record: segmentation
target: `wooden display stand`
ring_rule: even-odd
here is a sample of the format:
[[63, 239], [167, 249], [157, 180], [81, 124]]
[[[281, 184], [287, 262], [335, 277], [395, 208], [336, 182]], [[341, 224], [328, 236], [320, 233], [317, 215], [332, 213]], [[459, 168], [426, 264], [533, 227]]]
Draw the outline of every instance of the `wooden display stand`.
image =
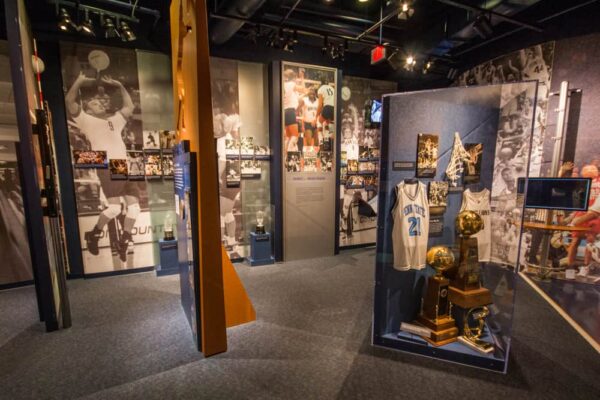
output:
[[451, 316], [451, 307], [448, 298], [448, 290], [449, 280], [440, 275], [429, 277], [427, 291], [423, 300], [423, 305], [421, 314], [417, 318], [417, 322], [431, 330], [431, 337], [424, 337], [429, 343], [435, 346], [440, 346], [457, 341], [458, 331], [455, 321]]

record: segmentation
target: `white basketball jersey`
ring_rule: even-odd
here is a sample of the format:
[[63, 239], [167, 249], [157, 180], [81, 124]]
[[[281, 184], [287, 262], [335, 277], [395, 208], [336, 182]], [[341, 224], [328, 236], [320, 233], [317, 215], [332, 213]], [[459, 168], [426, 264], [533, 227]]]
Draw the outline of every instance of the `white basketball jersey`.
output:
[[491, 238], [490, 199], [490, 192], [487, 188], [479, 192], [472, 192], [469, 188], [463, 192], [463, 197], [460, 212], [467, 210], [476, 212], [482, 217], [484, 224], [484, 229], [471, 237], [477, 238], [478, 244], [478, 256], [480, 262], [489, 262], [491, 257]]
[[394, 261], [393, 267], [398, 270], [405, 271], [412, 269], [420, 270], [424, 268], [426, 264], [426, 257], [429, 227], [429, 206], [426, 191], [426, 186], [423, 182], [418, 182], [414, 184], [409, 184], [402, 182], [396, 186], [397, 200], [392, 212], [394, 223], [392, 234]]

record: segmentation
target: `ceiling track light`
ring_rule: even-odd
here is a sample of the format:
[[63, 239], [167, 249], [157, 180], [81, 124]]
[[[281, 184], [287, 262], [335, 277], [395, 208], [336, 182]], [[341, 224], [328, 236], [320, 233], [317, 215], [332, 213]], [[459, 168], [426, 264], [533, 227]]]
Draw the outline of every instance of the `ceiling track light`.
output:
[[413, 2], [408, 0], [406, 1], [401, 1], [398, 15], [398, 19], [403, 20], [407, 20], [411, 17], [412, 17], [415, 11], [413, 6]]
[[93, 23], [90, 17], [89, 16], [89, 10], [85, 9], [85, 15], [84, 20], [81, 25], [80, 24], [79, 30], [84, 33], [91, 36], [95, 36], [95, 33], [93, 27]]
[[423, 74], [427, 74], [431, 69], [433, 66], [433, 62], [430, 60], [428, 60], [423, 66], [423, 71], [422, 69]]
[[73, 22], [72, 18], [68, 12], [65, 8], [61, 8], [59, 14], [59, 21], [58, 26], [61, 31], [66, 32], [70, 31], [72, 29], [76, 29], [77, 27]]
[[119, 29], [121, 38], [123, 41], [127, 41], [131, 42], [136, 40], [136, 36], [129, 26], [127, 22], [123, 20], [120, 21]]
[[120, 37], [120, 34], [115, 25], [113, 21], [110, 17], [105, 17], [101, 16], [102, 26], [104, 28], [105, 32], [105, 38], [109, 39], [113, 38]]
[[404, 69], [408, 71], [413, 71], [415, 66], [417, 62], [415, 57], [412, 55], [408, 55], [405, 61]]

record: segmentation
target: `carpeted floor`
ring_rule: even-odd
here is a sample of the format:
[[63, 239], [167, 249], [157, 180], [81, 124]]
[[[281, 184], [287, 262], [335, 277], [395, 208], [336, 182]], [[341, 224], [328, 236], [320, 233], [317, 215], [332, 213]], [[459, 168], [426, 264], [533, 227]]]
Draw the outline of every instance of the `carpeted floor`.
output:
[[[600, 356], [550, 307], [523, 282], [518, 286], [515, 324], [509, 373], [504, 375], [370, 347], [374, 250], [355, 250], [333, 257], [252, 268], [240, 265], [236, 267], [257, 309], [258, 321], [229, 329], [229, 352], [207, 359], [195, 352], [188, 326], [179, 303], [177, 276], [157, 278], [151, 273], [69, 282], [74, 327], [47, 335], [36, 319], [33, 291], [30, 287], [0, 294], [0, 391], [0, 399], [30, 398], [157, 399], [183, 398], [204, 399], [431, 399], [435, 398], [488, 399], [600, 399]], [[19, 296], [24, 312], [18, 314], [20, 320], [5, 328], [7, 309], [16, 307], [15, 296]]]

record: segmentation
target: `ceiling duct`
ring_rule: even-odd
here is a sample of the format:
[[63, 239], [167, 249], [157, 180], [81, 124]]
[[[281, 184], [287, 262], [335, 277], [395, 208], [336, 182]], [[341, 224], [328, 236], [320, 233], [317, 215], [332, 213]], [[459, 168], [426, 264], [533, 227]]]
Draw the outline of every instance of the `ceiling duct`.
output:
[[[262, 7], [266, 0], [231, 0], [226, 2], [220, 11], [223, 15], [238, 17], [246, 19], [252, 17], [257, 10]], [[226, 42], [238, 32], [244, 24], [244, 21], [229, 19], [220, 19], [215, 21], [211, 29], [210, 37], [212, 42], [216, 44], [222, 44]]]

